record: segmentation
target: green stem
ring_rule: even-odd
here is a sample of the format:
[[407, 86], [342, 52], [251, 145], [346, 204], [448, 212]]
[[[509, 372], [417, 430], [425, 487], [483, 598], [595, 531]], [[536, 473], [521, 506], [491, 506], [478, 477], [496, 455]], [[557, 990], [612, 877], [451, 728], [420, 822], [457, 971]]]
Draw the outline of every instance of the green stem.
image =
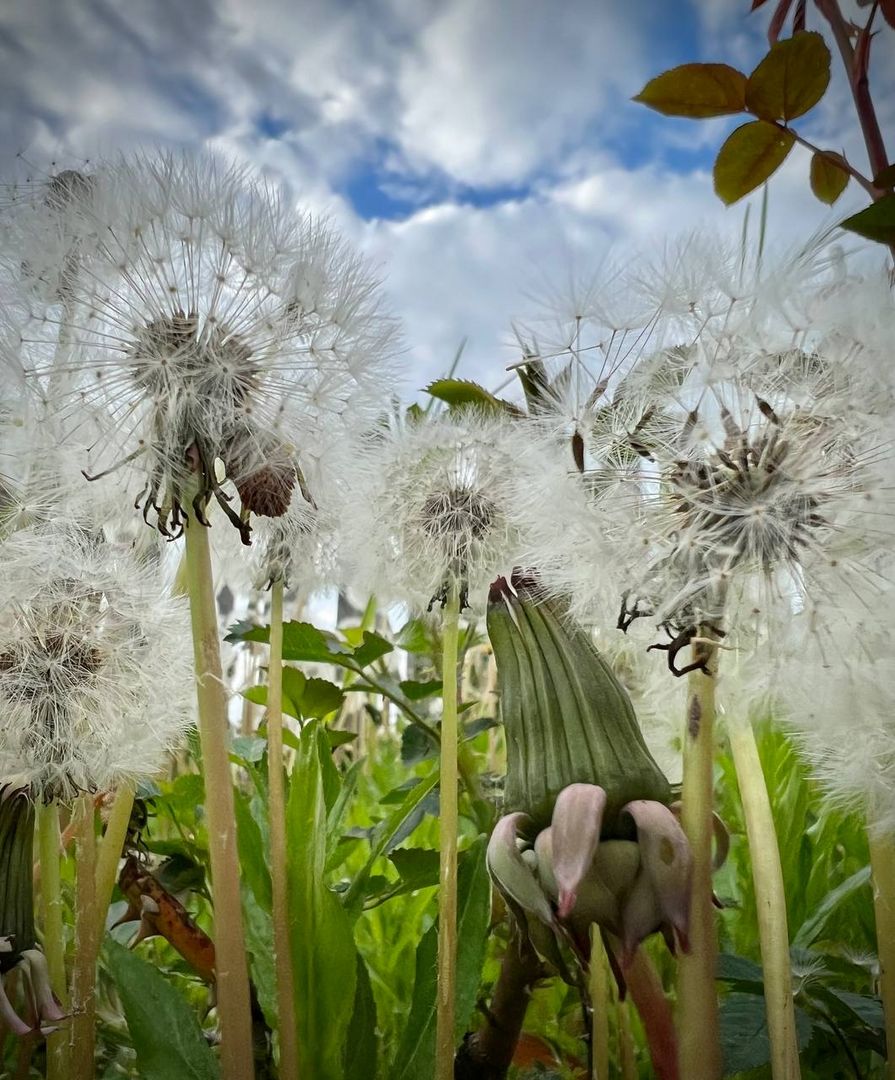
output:
[[134, 804], [135, 787], [132, 781], [126, 781], [120, 785], [115, 795], [99, 847], [96, 869], [97, 948], [101, 948], [111, 898], [118, 874], [118, 869]]
[[[62, 852], [58, 805], [55, 801], [39, 807], [38, 824], [40, 866], [40, 894], [43, 950], [46, 958], [52, 988], [64, 1011], [69, 1007], [66, 978], [63, 909], [60, 866]], [[47, 1038], [47, 1080], [69, 1080], [68, 1043], [68, 1030], [58, 1030]]]
[[267, 705], [269, 816], [271, 863], [273, 938], [278, 1014], [279, 1054], [279, 1075], [290, 1080], [297, 1080], [299, 1073], [295, 989], [289, 922], [286, 826], [286, 803], [283, 759], [282, 662], [283, 638], [283, 583], [280, 579], [272, 585], [271, 601], [270, 650]]
[[609, 1080], [609, 991], [607, 962], [601, 936], [597, 925], [592, 925], [590, 935], [589, 993], [591, 1003], [592, 1057], [591, 1080]]
[[442, 633], [442, 660], [443, 706], [441, 726], [440, 777], [440, 847], [436, 1030], [436, 1080], [453, 1080], [455, 1047], [455, 994], [457, 938], [457, 852], [458, 830], [458, 720], [457, 675], [459, 625], [459, 601], [457, 589], [453, 586], [445, 606]]
[[71, 1080], [95, 1080], [95, 1063], [96, 1006], [95, 993], [97, 924], [95, 887], [96, 858], [95, 808], [93, 795], [83, 793], [76, 800], [73, 812], [73, 825], [77, 862], [74, 959], [71, 984], [70, 1069]]
[[740, 791], [751, 861], [764, 980], [764, 992], [771, 1052], [771, 1069], [774, 1080], [798, 1080], [800, 1070], [790, 962], [785, 891], [777, 837], [767, 788], [751, 723], [732, 723], [729, 729], [729, 739]]
[[876, 923], [877, 943], [880, 970], [879, 987], [884, 1009], [886, 1036], [888, 1049], [887, 1074], [888, 1080], [895, 1080], [895, 842], [891, 836], [881, 836], [871, 829], [868, 833], [873, 885], [874, 910]]
[[693, 866], [690, 918], [690, 952], [680, 955], [678, 970], [678, 1014], [680, 1075], [688, 1080], [719, 1080], [722, 1068], [719, 1035], [718, 1006], [715, 980], [717, 949], [715, 919], [712, 900], [713, 778], [715, 702], [715, 675], [717, 671], [717, 647], [705, 626], [692, 646], [695, 661], [703, 661], [709, 673], [694, 669], [688, 676], [687, 712], [683, 754], [682, 825], [691, 847]]
[[186, 530], [186, 563], [194, 648], [199, 727], [205, 788], [205, 805], [214, 906], [217, 998], [221, 1041], [220, 1054], [222, 1080], [250, 1080], [254, 1076], [251, 1009], [247, 963], [242, 920], [239, 865], [234, 804], [228, 742], [227, 693], [223, 682], [213, 582], [207, 529], [191, 517]]

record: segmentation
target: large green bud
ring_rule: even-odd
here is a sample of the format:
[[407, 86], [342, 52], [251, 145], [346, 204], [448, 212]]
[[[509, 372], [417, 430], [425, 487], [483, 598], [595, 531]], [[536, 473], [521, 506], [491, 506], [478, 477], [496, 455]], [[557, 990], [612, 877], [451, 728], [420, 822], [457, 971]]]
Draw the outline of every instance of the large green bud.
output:
[[598, 785], [606, 794], [601, 833], [603, 839], [632, 839], [636, 833], [630, 815], [620, 811], [634, 799], [670, 803], [670, 785], [648, 750], [629, 697], [582, 627], [574, 623], [555, 602], [539, 597], [536, 582], [514, 574], [512, 588], [503, 577], [494, 582], [489, 599], [487, 624], [497, 666], [501, 719], [506, 732], [507, 764], [504, 811], [526, 813], [537, 831], [550, 825], [556, 799], [562, 790], [575, 783]]

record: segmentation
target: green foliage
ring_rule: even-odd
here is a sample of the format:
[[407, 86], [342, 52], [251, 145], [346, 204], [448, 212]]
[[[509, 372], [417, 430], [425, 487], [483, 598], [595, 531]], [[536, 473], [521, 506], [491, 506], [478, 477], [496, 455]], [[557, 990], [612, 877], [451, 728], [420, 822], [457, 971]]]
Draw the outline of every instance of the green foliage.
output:
[[[809, 175], [810, 190], [820, 202], [833, 206], [855, 175], [876, 200], [870, 207], [842, 221], [841, 226], [868, 239], [889, 245], [895, 252], [895, 194], [879, 194], [895, 186], [895, 164], [884, 167], [872, 180], [861, 176], [840, 152], [813, 147], [791, 125], [821, 102], [831, 78], [831, 54], [820, 32], [804, 30], [804, 4], [788, 39], [778, 39], [792, 0], [779, 0], [769, 29], [770, 49], [747, 78], [744, 72], [723, 63], [686, 63], [652, 78], [633, 99], [667, 116], [701, 119], [749, 113], [754, 119], [736, 128], [725, 140], [715, 160], [713, 171], [715, 193], [727, 205], [733, 204], [767, 181], [780, 167], [797, 141], [812, 152]], [[866, 26], [859, 29], [853, 60], [847, 62], [849, 80], [866, 81], [869, 58], [870, 24], [878, 8], [874, 4]], [[877, 161], [882, 151], [871, 133], [877, 125], [870, 91], [856, 95], [856, 106], [871, 162]], [[751, 10], [761, 7], [764, 0], [755, 0]]]
[[479, 384], [472, 381], [452, 378], [442, 378], [432, 382], [425, 388], [427, 393], [434, 398], [447, 404], [451, 412], [471, 407], [494, 413], [518, 414], [518, 408], [511, 403], [496, 397]]
[[737, 114], [745, 111], [746, 76], [737, 69], [723, 63], [690, 63], [679, 66], [652, 79], [634, 99], [665, 115], [692, 118], [705, 118]]
[[322, 1080], [341, 1080], [348, 1031], [354, 1009], [358, 956], [348, 916], [333, 891], [326, 885], [327, 814], [334, 801], [333, 781], [327, 774], [332, 768], [329, 746], [321, 729], [313, 722], [305, 727], [291, 778], [287, 817], [288, 871], [291, 908], [290, 915], [300, 1061], [314, 1062], [314, 1074]]
[[[460, 1041], [465, 1031], [476, 999], [485, 953], [490, 906], [490, 886], [485, 864], [486, 841], [482, 838], [460, 856], [458, 874], [458, 940], [456, 1006], [456, 1042]], [[429, 1080], [435, 1073], [434, 1053], [435, 1049], [437, 925], [433, 924], [421, 941], [417, 951], [413, 999], [404, 1038], [399, 1046], [391, 1075], [400, 1080]]]
[[217, 1062], [189, 1005], [158, 969], [111, 939], [105, 946], [105, 960], [119, 993], [128, 1027], [136, 1051], [141, 1076], [149, 1080], [217, 1080], [220, 1074]]
[[770, 51], [756, 67], [747, 81], [745, 95], [747, 110], [763, 120], [788, 122], [805, 114], [820, 101], [829, 84], [831, 55], [820, 33], [803, 31], [772, 45]]
[[787, 156], [795, 142], [793, 134], [765, 121], [759, 120], [746, 123], [734, 130], [722, 146], [717, 156], [713, 170], [715, 192], [727, 206], [734, 203], [763, 183], [777, 170]]

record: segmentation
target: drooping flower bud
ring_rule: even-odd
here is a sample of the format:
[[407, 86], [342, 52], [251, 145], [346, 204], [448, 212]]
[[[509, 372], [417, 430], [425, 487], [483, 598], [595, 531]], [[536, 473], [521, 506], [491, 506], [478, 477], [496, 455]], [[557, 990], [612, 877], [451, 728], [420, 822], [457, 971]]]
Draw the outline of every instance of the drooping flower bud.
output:
[[501, 577], [492, 585], [487, 622], [499, 677], [500, 715], [507, 735], [506, 809], [528, 813], [539, 829], [549, 825], [558, 794], [572, 784], [599, 785], [607, 795], [599, 833], [605, 837], [632, 838], [631, 820], [620, 815], [623, 807], [632, 800], [647, 798], [667, 804], [671, 787], [648, 751], [628, 695], [594, 646], [588, 632], [561, 613], [554, 602], [540, 598], [535, 581], [514, 575], [512, 587]]

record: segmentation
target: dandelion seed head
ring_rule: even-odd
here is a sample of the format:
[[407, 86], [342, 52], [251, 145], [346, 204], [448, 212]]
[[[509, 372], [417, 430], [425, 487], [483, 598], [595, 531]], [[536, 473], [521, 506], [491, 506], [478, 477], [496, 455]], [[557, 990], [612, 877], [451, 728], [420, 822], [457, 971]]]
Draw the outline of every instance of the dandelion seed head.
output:
[[154, 775], [189, 725], [182, 690], [189, 678], [188, 622], [183, 602], [161, 598], [155, 576], [127, 553], [93, 542], [71, 529], [22, 529], [3, 543], [6, 588], [0, 616], [0, 769], [4, 782], [30, 788], [36, 798], [69, 797], [79, 791], [110, 790], [125, 780], [137, 780]]
[[[133, 458], [146, 478], [137, 502], [163, 533], [177, 535], [187, 512], [204, 518], [204, 507], [214, 498], [247, 537], [247, 514], [276, 516], [286, 510], [295, 487], [294, 452], [345, 411], [363, 412], [380, 393], [395, 350], [396, 324], [382, 312], [378, 286], [363, 263], [325, 225], [293, 212], [279, 193], [211, 157], [172, 157], [132, 159], [97, 171], [86, 200], [79, 200], [71, 213], [100, 239], [81, 254], [64, 310], [33, 317], [23, 336], [23, 360], [28, 374], [51, 392], [54, 374], [65, 373], [64, 385], [55, 403], [64, 415], [92, 405], [106, 420], [98, 449], [98, 472], [113, 470]], [[220, 465], [241, 499], [235, 510], [224, 497], [218, 476]]]

